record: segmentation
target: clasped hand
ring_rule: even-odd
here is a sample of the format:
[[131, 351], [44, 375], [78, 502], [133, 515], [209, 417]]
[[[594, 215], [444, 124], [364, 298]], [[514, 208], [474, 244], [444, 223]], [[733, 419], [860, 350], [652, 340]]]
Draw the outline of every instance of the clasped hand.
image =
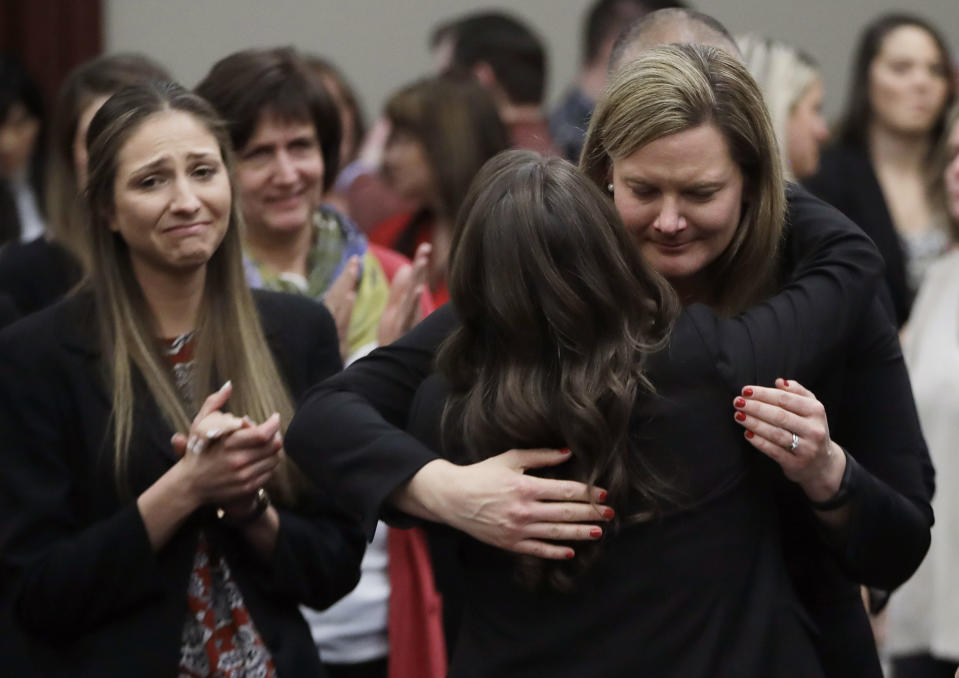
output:
[[188, 436], [178, 433], [173, 436], [172, 442], [174, 449], [181, 457], [179, 463], [183, 465], [187, 482], [186, 491], [191, 494], [198, 506], [210, 504], [223, 508], [227, 515], [241, 516], [249, 511], [258, 490], [268, 482], [280, 462], [283, 453], [279, 414], [274, 414], [259, 425], [246, 417], [240, 418], [219, 410], [226, 404], [233, 388], [228, 381], [221, 389], [208, 397], [192, 422]]

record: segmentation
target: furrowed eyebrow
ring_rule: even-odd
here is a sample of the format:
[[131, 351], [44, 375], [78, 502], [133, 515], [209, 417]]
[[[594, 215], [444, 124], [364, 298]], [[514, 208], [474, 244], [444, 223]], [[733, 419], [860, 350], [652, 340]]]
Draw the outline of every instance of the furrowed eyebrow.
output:
[[147, 172], [153, 171], [163, 166], [168, 159], [165, 155], [144, 165], [135, 169], [130, 175], [138, 175]]
[[217, 159], [216, 153], [208, 152], [192, 152], [187, 154], [187, 159], [190, 160]]

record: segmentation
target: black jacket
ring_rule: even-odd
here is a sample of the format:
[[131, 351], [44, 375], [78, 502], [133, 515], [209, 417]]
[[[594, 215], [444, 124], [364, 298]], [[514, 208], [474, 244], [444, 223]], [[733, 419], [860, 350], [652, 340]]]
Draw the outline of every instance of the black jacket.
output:
[[885, 279], [889, 295], [883, 298], [891, 302], [891, 313], [899, 328], [908, 320], [915, 293], [908, 284], [905, 256], [901, 242], [892, 220], [880, 185], [865, 149], [842, 145], [835, 145], [823, 150], [818, 173], [804, 182], [808, 189], [822, 199], [836, 207], [867, 233], [876, 245], [885, 262]]
[[[0, 475], [2, 556], [15, 618], [32, 640], [36, 675], [169, 677], [176, 673], [187, 606], [187, 581], [192, 567], [198, 531], [202, 528], [212, 546], [225, 555], [248, 608], [281, 676], [324, 676], [308, 627], [298, 612], [299, 603], [323, 609], [347, 593], [357, 582], [363, 546], [361, 531], [321, 494], [312, 490], [295, 510], [280, 508], [280, 529], [276, 550], [266, 563], [238, 533], [215, 519], [212, 509], [201, 509], [187, 519], [168, 544], [154, 555], [135, 501], [118, 499], [112, 476], [111, 401], [103, 382], [93, 305], [88, 295], [73, 296], [8, 328], [0, 336]], [[310, 300], [276, 293], [256, 292], [256, 298], [267, 339], [292, 395], [298, 399], [308, 386], [340, 369], [337, 335], [330, 314]], [[132, 496], [139, 495], [175, 462], [170, 445], [171, 430], [162, 419], [153, 399], [140, 396], [134, 416]], [[134, 382], [142, 394], [142, 379]]]
[[[795, 277], [786, 277], [782, 295], [746, 313], [738, 330], [708, 329], [711, 316], [700, 307], [690, 307], [685, 316], [695, 318], [726, 394], [727, 419], [732, 419], [731, 400], [745, 381], [769, 385], [778, 375], [796, 378], [811, 386], [831, 381], [847, 360], [869, 360], [869, 352], [853, 356], [854, 336], [871, 322], [873, 294], [862, 281], [879, 268], [878, 256], [863, 234], [827, 206], [798, 189], [790, 190], [790, 238], [785, 255]], [[901, 424], [892, 418], [871, 422], [866, 414], [861, 425], [874, 425], [875, 434], [866, 442], [878, 444], [861, 455], [867, 469], [851, 460], [855, 488], [853, 521], [844, 535], [822, 535], [810, 508], [794, 496], [784, 504], [786, 519], [782, 527], [788, 554], [813, 554], [806, 575], [813, 593], [827, 591], [830, 604], [812, 608], [824, 615], [826, 633], [817, 643], [819, 649], [843, 642], [851, 664], [867, 670], [850, 674], [830, 666], [831, 652], [821, 652], [828, 675], [871, 675], [878, 662], [866, 619], [845, 593], [856, 590], [849, 573], [888, 580], [909, 576], [926, 550], [931, 517], [927, 501], [931, 492], [931, 466], [918, 427], [904, 426], [896, 445], [886, 445], [882, 434]], [[432, 371], [435, 349], [455, 324], [455, 315], [442, 309], [394, 345], [379, 350], [313, 391], [288, 432], [287, 448], [310, 476], [334, 478], [340, 497], [363, 517], [369, 531], [379, 513], [391, 514], [383, 502], [391, 492], [437, 454], [397, 428], [408, 426], [416, 391]], [[900, 382], [901, 355], [885, 347], [880, 361], [861, 372], [862, 386], [881, 385], [892, 406], [901, 409], [908, 425], [915, 410], [907, 387]], [[764, 457], [772, 488], [790, 486]], [[327, 455], [315, 455], [313, 441], [322, 436]], [[854, 390], [858, 384], [851, 378], [835, 387], [841, 393], [843, 384]], [[857, 459], [855, 440], [846, 444]], [[717, 374], [702, 377], [716, 386]], [[856, 397], [866, 401], [871, 392], [862, 392]], [[658, 388], [656, 370], [649, 375]], [[692, 346], [690, 336], [683, 337], [686, 346]], [[880, 469], [887, 478], [873, 477]]]

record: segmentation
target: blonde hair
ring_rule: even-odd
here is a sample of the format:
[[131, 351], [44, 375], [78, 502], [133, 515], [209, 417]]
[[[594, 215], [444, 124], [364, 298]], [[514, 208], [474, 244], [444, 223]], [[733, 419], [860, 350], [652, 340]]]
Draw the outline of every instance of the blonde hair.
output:
[[[134, 409], [137, 399], [143, 397], [142, 388], [134, 385], [139, 375], [162, 415], [172, 429], [186, 433], [204, 397], [229, 379], [234, 383], [230, 409], [261, 421], [278, 411], [285, 428], [294, 413], [291, 398], [272, 359], [242, 267], [241, 220], [237, 200], [232, 201], [228, 228], [222, 242], [207, 263], [205, 286], [195, 332], [193, 402], [183, 403], [159, 348], [153, 318], [133, 270], [125, 241], [108, 226], [114, 210], [114, 187], [118, 155], [131, 136], [154, 115], [174, 110], [191, 115], [216, 137], [234, 191], [232, 151], [223, 124], [207, 102], [174, 83], [149, 83], [122, 88], [107, 101], [90, 124], [90, 170], [86, 193], [90, 219], [85, 233], [93, 265], [87, 282], [95, 297], [108, 382], [112, 384], [115, 477], [120, 493], [128, 496]], [[284, 458], [269, 488], [281, 501], [292, 502], [300, 480], [290, 461]]]
[[713, 291], [712, 306], [724, 314], [735, 314], [766, 297], [774, 287], [785, 216], [785, 188], [775, 136], [759, 88], [742, 63], [722, 50], [712, 47], [685, 44], [651, 48], [616, 72], [593, 112], [579, 166], [599, 187], [609, 183], [613, 163], [630, 155], [649, 142], [706, 124], [714, 125], [726, 140], [732, 159], [743, 173], [743, 208], [740, 224], [728, 247], [708, 267], [707, 276]]
[[737, 38], [744, 62], [762, 90], [775, 134], [780, 146], [784, 175], [787, 180], [796, 181], [789, 165], [787, 135], [789, 119], [801, 99], [820, 76], [818, 68], [812, 58], [786, 43], [750, 34]]

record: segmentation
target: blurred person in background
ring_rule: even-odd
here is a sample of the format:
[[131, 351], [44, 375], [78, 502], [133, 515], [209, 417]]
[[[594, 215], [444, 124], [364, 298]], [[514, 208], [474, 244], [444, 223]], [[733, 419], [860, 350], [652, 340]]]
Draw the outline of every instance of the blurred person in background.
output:
[[949, 50], [942, 35], [932, 25], [920, 17], [903, 14], [887, 14], [876, 19], [863, 30], [856, 50], [846, 110], [836, 130], [835, 142], [823, 152], [819, 172], [805, 183], [812, 191], [840, 209], [871, 236], [886, 261], [886, 280], [891, 296], [891, 312], [899, 327], [908, 319], [914, 295], [928, 265], [941, 254], [949, 242], [944, 215], [930, 196], [930, 160], [943, 139], [945, 114], [956, 95]]
[[885, 651], [892, 657], [893, 678], [951, 678], [959, 667], [959, 476], [959, 458], [956, 454], [959, 434], [956, 424], [959, 414], [959, 293], [959, 168], [959, 107], [954, 107], [946, 121], [944, 143], [938, 150], [933, 197], [942, 203], [947, 215], [950, 250], [930, 266], [903, 334], [903, 347], [916, 399], [920, 419], [937, 472], [937, 491], [932, 504], [937, 517], [929, 553], [913, 577], [892, 595], [889, 604]]
[[313, 71], [318, 75], [340, 111], [342, 135], [339, 171], [333, 184], [324, 196], [324, 202], [350, 217], [364, 234], [375, 224], [396, 213], [412, 208], [387, 187], [378, 171], [387, 134], [383, 120], [377, 121], [372, 130], [368, 130], [357, 94], [340, 69], [327, 59], [314, 55], [307, 55], [303, 58]]
[[511, 146], [517, 148], [533, 150], [545, 155], [558, 155], [559, 151], [554, 146], [543, 110], [548, 70], [548, 60], [543, 42], [530, 27], [512, 15], [500, 12], [480, 12], [465, 16], [453, 22], [444, 32], [444, 40], [451, 44], [448, 70], [454, 73], [471, 75], [492, 94], [501, 118], [508, 129]]
[[15, 58], [9, 55], [0, 55], [0, 243], [33, 240], [45, 231], [42, 207], [44, 107], [42, 97], [34, 81]]
[[[307, 295], [324, 301], [334, 315], [341, 338], [341, 353], [346, 362], [398, 337], [423, 311], [415, 304], [426, 260], [419, 260], [415, 272], [402, 268], [407, 262], [392, 253], [371, 247], [348, 216], [321, 202], [337, 175], [340, 160], [341, 116], [334, 100], [313, 70], [290, 48], [239, 51], [218, 61], [195, 89], [225, 117], [238, 156], [237, 173], [240, 200], [247, 229], [245, 233], [248, 279], [253, 286]], [[391, 305], [391, 277], [401, 272]], [[398, 303], [403, 310], [382, 320], [387, 309], [396, 310]]]
[[485, 88], [468, 78], [448, 75], [419, 81], [395, 92], [386, 103], [385, 112], [391, 131], [384, 154], [383, 169], [387, 181], [395, 192], [416, 205], [415, 211], [396, 215], [378, 225], [370, 235], [370, 240], [409, 256], [424, 242], [432, 245], [428, 277], [430, 290], [437, 305], [447, 302], [446, 271], [452, 225], [469, 186], [478, 170], [488, 159], [509, 147], [509, 138], [493, 99]]
[[[246, 222], [247, 280], [254, 286], [300, 294], [325, 302], [337, 321], [342, 356], [348, 363], [380, 344], [390, 344], [432, 308], [432, 301], [424, 292], [429, 245], [417, 249], [413, 265], [396, 253], [370, 243], [347, 216], [320, 201], [335, 179], [340, 160], [341, 112], [311, 66], [290, 48], [241, 50], [218, 61], [195, 89], [228, 121], [228, 131], [237, 150], [237, 196]], [[441, 677], [446, 665], [437, 603], [432, 600], [432, 578], [424, 539], [418, 531], [391, 531], [381, 524], [363, 558], [361, 582], [352, 593], [324, 613], [303, 609], [330, 675], [335, 676], [425, 676]], [[424, 673], [409, 673], [414, 665]]]
[[826, 142], [829, 131], [822, 113], [824, 91], [822, 78], [817, 64], [810, 56], [783, 42], [754, 35], [744, 35], [737, 40], [747, 67], [762, 89], [780, 148], [787, 180], [794, 181], [806, 179], [818, 170], [821, 146]]
[[549, 128], [555, 143], [563, 156], [574, 163], [578, 161], [590, 115], [596, 102], [606, 85], [610, 51], [615, 40], [623, 30], [646, 14], [667, 7], [683, 7], [686, 3], [667, 0], [596, 0], [586, 14], [582, 37], [582, 61], [579, 73], [549, 117]]
[[9, 244], [0, 254], [0, 291], [12, 298], [20, 315], [26, 315], [49, 305], [64, 295], [80, 280], [83, 270], [81, 264], [89, 259], [83, 248], [86, 213], [81, 194], [86, 182], [88, 156], [86, 142], [86, 133], [92, 118], [109, 96], [124, 86], [144, 82], [169, 80], [170, 76], [163, 66], [140, 54], [119, 53], [99, 57], [79, 65], [67, 75], [59, 91], [49, 130], [49, 153], [46, 164], [45, 182], [46, 228], [42, 234], [28, 242]]

